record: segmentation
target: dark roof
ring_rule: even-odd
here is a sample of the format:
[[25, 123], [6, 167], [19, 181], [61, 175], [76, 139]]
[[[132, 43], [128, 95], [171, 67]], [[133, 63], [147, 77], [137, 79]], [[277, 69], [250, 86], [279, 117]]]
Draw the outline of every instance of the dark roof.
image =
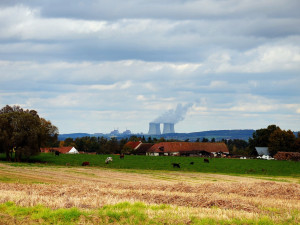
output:
[[137, 149], [137, 146], [138, 148], [141, 143], [142, 145], [142, 142], [140, 141], [135, 142], [131, 141], [128, 142], [124, 145], [133, 149]]
[[150, 143], [142, 143], [141, 146], [140, 144], [136, 150], [136, 153], [145, 153], [154, 145]]
[[147, 151], [150, 152], [178, 152], [195, 151], [199, 151], [214, 152], [218, 152], [229, 153], [229, 151], [225, 143], [210, 143], [204, 142], [206, 143], [198, 142], [162, 142], [154, 145]]

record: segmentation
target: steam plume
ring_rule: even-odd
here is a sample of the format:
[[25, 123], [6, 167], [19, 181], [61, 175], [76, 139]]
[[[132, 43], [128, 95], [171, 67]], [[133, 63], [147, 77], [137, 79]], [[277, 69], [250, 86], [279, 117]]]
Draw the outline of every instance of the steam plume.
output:
[[189, 103], [190, 104], [183, 105], [179, 103], [174, 111], [174, 109], [168, 111], [164, 113], [153, 121], [153, 123], [171, 123], [175, 124], [183, 120], [188, 110], [193, 104]]

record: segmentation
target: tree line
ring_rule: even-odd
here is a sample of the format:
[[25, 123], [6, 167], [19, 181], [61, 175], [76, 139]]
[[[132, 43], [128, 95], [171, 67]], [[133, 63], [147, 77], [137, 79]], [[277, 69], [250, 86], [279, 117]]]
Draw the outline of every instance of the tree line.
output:
[[[96, 137], [68, 138], [63, 141], [58, 141], [58, 128], [49, 121], [39, 116], [36, 110], [25, 110], [18, 106], [9, 106], [7, 105], [0, 110], [0, 153], [5, 153], [8, 161], [14, 160], [17, 161], [28, 158], [33, 155], [39, 154], [41, 147], [48, 147], [71, 146], [76, 147], [79, 151], [90, 152], [95, 152], [99, 154], [118, 154], [123, 153], [130, 154], [131, 150], [123, 146], [130, 141], [140, 141], [144, 143], [151, 143], [153, 144], [161, 142], [179, 142], [180, 140], [173, 139], [157, 138], [148, 137], [147, 139], [143, 136], [139, 137], [134, 135], [129, 138], [123, 138], [119, 140], [115, 138]], [[279, 151], [296, 152], [300, 152], [300, 132], [296, 137], [292, 131], [288, 130], [286, 131], [275, 125], [271, 125], [266, 128], [256, 130], [248, 141], [236, 139], [234, 140], [220, 140], [227, 145], [230, 153], [235, 155], [252, 156], [258, 155], [254, 147], [268, 147], [271, 155], [275, 155]], [[195, 142], [216, 142], [215, 138], [208, 139], [204, 137], [203, 139], [198, 138]], [[191, 141], [186, 138], [185, 142]]]

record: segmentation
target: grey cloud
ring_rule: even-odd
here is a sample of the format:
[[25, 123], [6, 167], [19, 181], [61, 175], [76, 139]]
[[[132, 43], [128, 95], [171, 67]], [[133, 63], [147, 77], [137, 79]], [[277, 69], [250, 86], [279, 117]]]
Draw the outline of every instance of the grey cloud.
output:
[[94, 132], [109, 131], [118, 123], [130, 129], [134, 125], [137, 131], [146, 131], [153, 116], [169, 108], [175, 109], [178, 103], [197, 102], [190, 108], [183, 123], [179, 123], [177, 131], [189, 132], [209, 129], [260, 128], [266, 126], [271, 122], [293, 130], [299, 127], [299, 120], [294, 119], [300, 114], [299, 96], [300, 44], [299, 25], [299, 1], [293, 0], [286, 1], [274, 0], [270, 8], [270, 1], [264, 0], [257, 3], [249, 0], [207, 1], [94, 1], [64, 1], [52, 0], [42, 1], [0, 1], [0, 105], [19, 104], [24, 107], [35, 108], [43, 113], [59, 126], [62, 132], [70, 130]]
[[42, 2], [38, 0], [28, 1], [9, 1], [5, 0], [0, 3], [3, 6], [19, 4], [29, 5], [31, 7], [41, 7], [42, 14], [47, 17], [58, 17], [81, 18], [96, 20], [113, 20], [125, 18], [151, 18], [186, 19], [221, 18], [248, 17], [250, 16], [255, 17], [259, 16], [278, 17], [299, 17], [298, 11], [300, 4], [298, 0], [289, 0], [285, 1], [279, 0], [273, 0], [271, 4], [268, 0], [260, 1], [258, 5], [256, 2], [246, 0], [242, 1], [238, 0], [234, 0], [220, 1], [216, 0], [188, 1], [147, 1], [131, 0], [127, 1], [117, 0], [106, 2], [108, 1], [97, 1], [93, 0], [81, 1], [77, 1], [69, 0], [62, 2], [58, 0], [47, 0]]

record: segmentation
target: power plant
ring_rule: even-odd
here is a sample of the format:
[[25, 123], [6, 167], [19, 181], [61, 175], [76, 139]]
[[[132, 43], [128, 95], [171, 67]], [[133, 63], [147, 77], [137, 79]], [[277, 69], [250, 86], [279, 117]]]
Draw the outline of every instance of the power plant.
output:
[[174, 124], [178, 123], [178, 122], [183, 120], [187, 112], [187, 110], [194, 104], [187, 104], [183, 105], [181, 104], [177, 104], [176, 109], [172, 109], [165, 112], [161, 115], [151, 122], [149, 124], [149, 130], [148, 134], [151, 135], [161, 135], [160, 124], [163, 124], [163, 130], [162, 134], [175, 133]]
[[149, 130], [148, 134], [153, 135], [159, 135], [161, 134], [160, 127], [160, 123], [158, 123], [150, 122], [149, 125]]
[[[160, 127], [160, 123], [150, 122], [149, 125], [149, 130], [148, 134], [151, 135], [160, 135], [161, 133]], [[175, 133], [174, 124], [175, 123], [163, 123], [163, 133], [161, 134], [174, 133]]]
[[174, 127], [174, 123], [164, 123], [163, 126], [164, 124], [163, 130], [163, 134], [171, 133], [175, 133]]

